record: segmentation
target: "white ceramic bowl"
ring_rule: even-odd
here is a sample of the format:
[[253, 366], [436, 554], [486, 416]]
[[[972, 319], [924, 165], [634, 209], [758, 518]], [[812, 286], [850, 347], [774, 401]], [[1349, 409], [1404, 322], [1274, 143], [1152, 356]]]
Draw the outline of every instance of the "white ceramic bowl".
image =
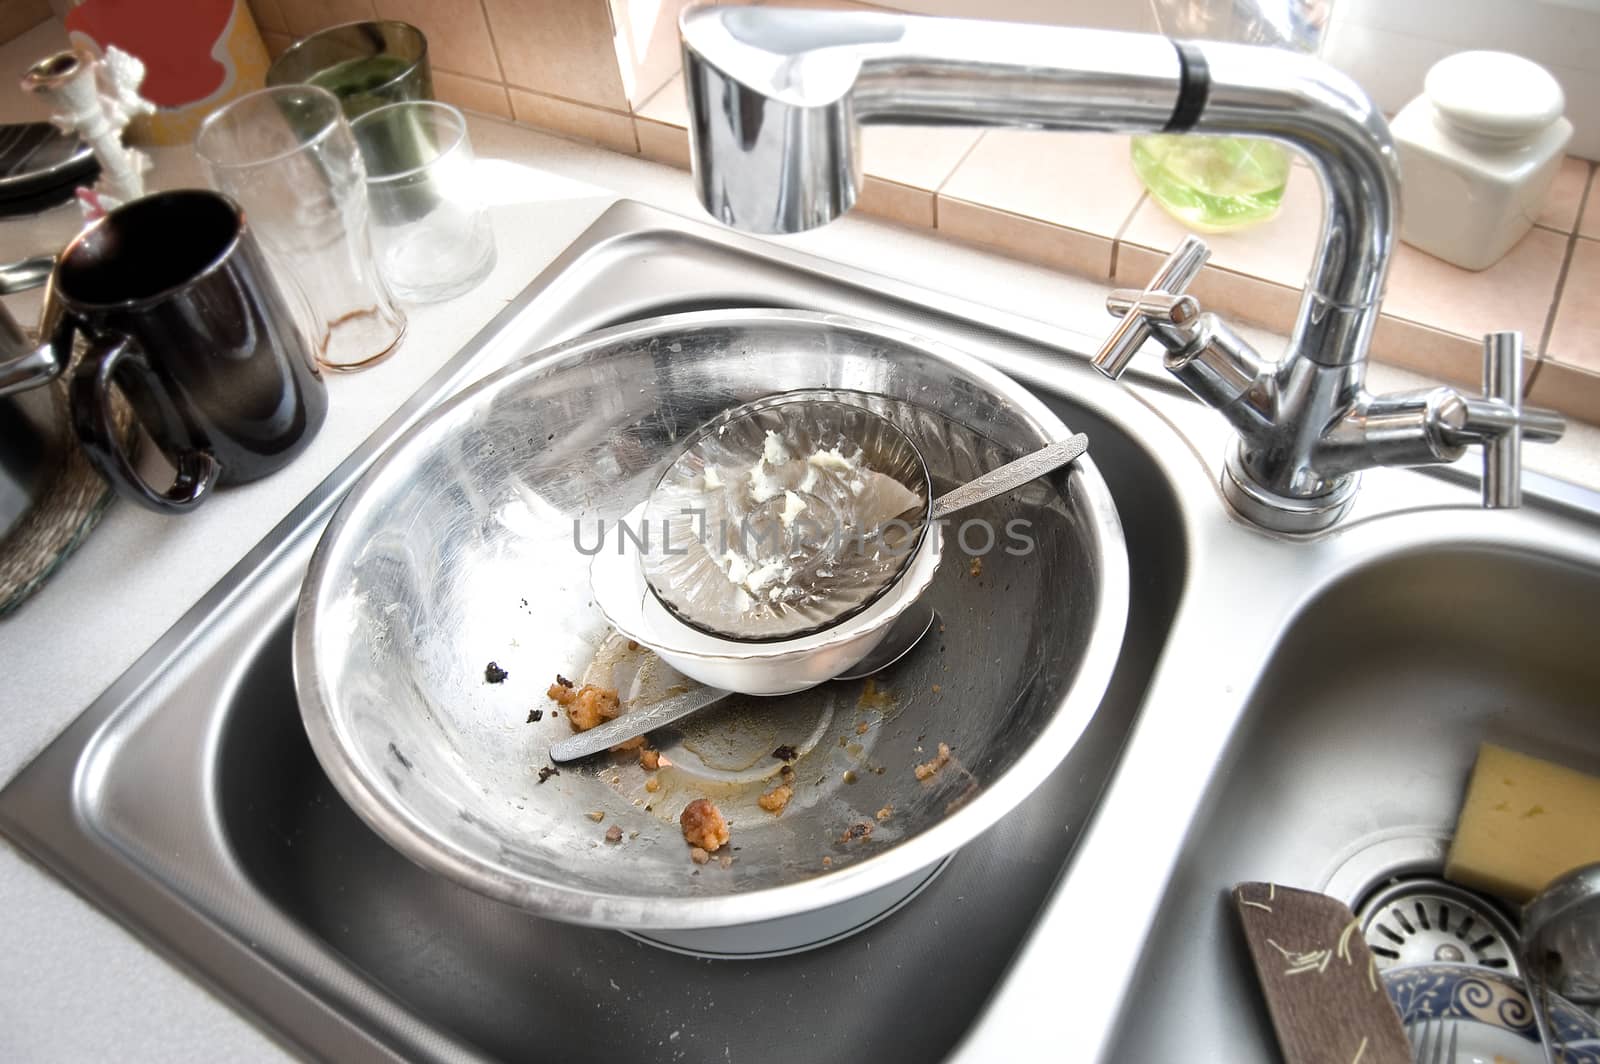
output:
[[[830, 629], [797, 639], [763, 643], [748, 643], [721, 639], [696, 630], [673, 617], [649, 590], [635, 546], [622, 536], [625, 548], [601, 550], [591, 562], [590, 581], [596, 605], [616, 631], [649, 648], [680, 673], [707, 685], [750, 695], [771, 696], [790, 694], [824, 683], [857, 664], [883, 640], [893, 622], [928, 589], [939, 567], [942, 546], [936, 528], [929, 531], [900, 581], [867, 610]], [[623, 522], [636, 529], [643, 520], [643, 504], [624, 517]]]

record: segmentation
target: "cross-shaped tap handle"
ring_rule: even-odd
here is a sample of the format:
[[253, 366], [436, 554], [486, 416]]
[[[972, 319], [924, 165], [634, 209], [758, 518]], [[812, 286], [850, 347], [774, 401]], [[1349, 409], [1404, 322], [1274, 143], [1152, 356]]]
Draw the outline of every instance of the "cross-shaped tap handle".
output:
[[1152, 336], [1152, 321], [1181, 324], [1193, 318], [1199, 310], [1195, 300], [1182, 294], [1210, 257], [1208, 245], [1196, 237], [1190, 235], [1168, 256], [1144, 290], [1137, 293], [1121, 290], [1112, 293], [1108, 300], [1108, 311], [1121, 318], [1091, 361], [1100, 372], [1113, 379], [1119, 378], [1143, 343]]

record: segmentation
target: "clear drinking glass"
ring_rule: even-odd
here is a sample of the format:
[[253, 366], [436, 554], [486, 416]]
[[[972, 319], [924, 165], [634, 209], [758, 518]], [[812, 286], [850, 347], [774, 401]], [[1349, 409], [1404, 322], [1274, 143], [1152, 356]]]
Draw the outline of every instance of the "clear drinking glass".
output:
[[308, 319], [304, 328], [320, 363], [332, 371], [352, 370], [372, 365], [396, 350], [407, 324], [380, 275], [372, 252], [364, 169], [356, 143], [335, 96], [309, 84], [262, 89], [235, 100], [211, 115], [197, 133], [195, 145], [213, 187], [238, 201], [285, 288], [297, 292]]
[[495, 267], [496, 250], [488, 212], [480, 195], [465, 118], [456, 108], [436, 102], [405, 102], [374, 109], [351, 123], [366, 166], [368, 197], [372, 212], [373, 237], [383, 277], [399, 299], [429, 303], [453, 297], [475, 287]]
[[433, 89], [425, 35], [415, 27], [402, 21], [385, 20], [348, 23], [318, 32], [290, 47], [271, 64], [265, 82], [269, 86], [309, 83], [328, 90], [339, 97], [346, 117], [352, 119], [370, 110], [393, 102], [433, 99]]

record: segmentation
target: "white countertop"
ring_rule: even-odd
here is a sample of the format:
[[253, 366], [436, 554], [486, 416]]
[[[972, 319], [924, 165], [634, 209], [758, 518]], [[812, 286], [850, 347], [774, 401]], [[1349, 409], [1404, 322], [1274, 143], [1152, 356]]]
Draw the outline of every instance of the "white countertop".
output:
[[[218, 493], [194, 516], [167, 519], [118, 501], [79, 551], [30, 602], [0, 625], [0, 786], [16, 774], [338, 464], [614, 201], [622, 196], [685, 214], [700, 214], [686, 175], [666, 167], [557, 139], [496, 120], [474, 118], [471, 135], [494, 191], [499, 262], [492, 276], [476, 290], [445, 304], [408, 308], [410, 328], [401, 350], [387, 362], [359, 374], [331, 377], [329, 419], [312, 445], [290, 467], [262, 482]], [[0, 839], [0, 1060], [282, 1060], [285, 1054], [268, 1037]], [[1097, 333], [1105, 327], [1102, 286], [942, 242], [926, 233], [851, 218], [781, 243], [939, 290]], [[23, 220], [0, 220], [0, 261], [58, 248], [78, 227], [75, 207]], [[1526, 448], [1529, 464], [1566, 478], [1600, 486], [1600, 431], [1580, 426], [1561, 446]], [[62, 44], [61, 28], [51, 22], [0, 48], [0, 85], [15, 85], [22, 69]], [[186, 148], [158, 150], [152, 185], [169, 188], [204, 184]], [[0, 122], [38, 118], [31, 100], [0, 91]], [[39, 302], [33, 294], [5, 300], [20, 319], [29, 321]], [[1409, 374], [1374, 372], [1375, 385], [1392, 388], [1418, 382]]]

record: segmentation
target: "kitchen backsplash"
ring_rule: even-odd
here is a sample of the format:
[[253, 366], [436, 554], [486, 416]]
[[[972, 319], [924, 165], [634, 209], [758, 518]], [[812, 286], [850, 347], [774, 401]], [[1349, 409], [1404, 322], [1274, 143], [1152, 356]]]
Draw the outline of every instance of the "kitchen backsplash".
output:
[[[676, 17], [689, 0], [249, 0], [270, 51], [278, 53], [296, 38], [337, 23], [378, 16], [411, 21], [429, 34], [438, 93], [452, 103], [631, 151], [639, 147], [629, 116], [670, 80], [678, 65]], [[1563, 86], [1575, 134], [1569, 150], [1580, 157], [1600, 159], [1600, 0], [1337, 0], [1324, 56], [1357, 79], [1390, 114], [1419, 92], [1426, 68], [1449, 53], [1474, 48], [1501, 48], [1522, 54], [1549, 68]], [[921, 14], [958, 15], [1144, 31], [1157, 29], [1149, 4], [1140, 0], [878, 0], [873, 6], [845, 0], [797, 0], [802, 6], [887, 8]], [[0, 0], [0, 41], [8, 40], [50, 16], [52, 7], [71, 0]]]

